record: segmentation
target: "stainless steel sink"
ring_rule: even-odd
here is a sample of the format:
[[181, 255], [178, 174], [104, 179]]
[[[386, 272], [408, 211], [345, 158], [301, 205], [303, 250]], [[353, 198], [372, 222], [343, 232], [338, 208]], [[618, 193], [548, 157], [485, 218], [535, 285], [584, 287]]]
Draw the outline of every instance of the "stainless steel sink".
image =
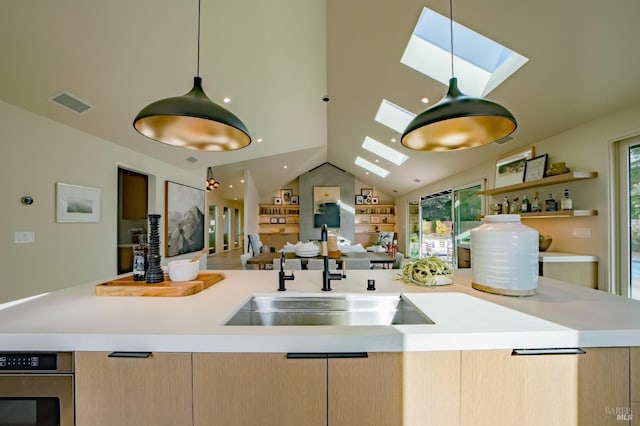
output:
[[268, 296], [264, 295], [254, 296], [245, 304], [227, 321], [224, 325], [279, 326], [309, 325], [330, 326], [365, 326], [405, 324], [433, 324], [433, 321], [402, 296], [392, 295], [379, 295], [374, 296], [354, 294], [330, 296]]

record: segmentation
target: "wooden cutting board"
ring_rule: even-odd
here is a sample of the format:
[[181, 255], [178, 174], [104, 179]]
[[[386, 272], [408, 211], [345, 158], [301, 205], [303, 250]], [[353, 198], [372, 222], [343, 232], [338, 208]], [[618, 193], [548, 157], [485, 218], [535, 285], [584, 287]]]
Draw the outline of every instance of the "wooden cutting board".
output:
[[201, 272], [195, 280], [184, 282], [176, 282], [170, 281], [166, 275], [164, 282], [153, 284], [148, 284], [144, 282], [133, 280], [133, 275], [102, 283], [96, 285], [96, 296], [138, 296], [161, 297], [177, 297], [193, 295], [223, 280], [226, 276], [222, 273], [216, 272]]

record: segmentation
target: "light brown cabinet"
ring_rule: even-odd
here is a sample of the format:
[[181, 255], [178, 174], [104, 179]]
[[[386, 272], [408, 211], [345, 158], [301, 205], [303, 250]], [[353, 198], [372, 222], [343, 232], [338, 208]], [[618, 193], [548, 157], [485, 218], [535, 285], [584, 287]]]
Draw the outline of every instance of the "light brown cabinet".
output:
[[563, 355], [553, 354], [516, 356], [509, 350], [475, 351], [463, 351], [461, 367], [461, 425], [493, 425], [497, 424], [540, 425], [619, 425], [615, 412], [615, 407], [629, 407], [629, 348], [587, 348], [584, 355]]
[[261, 239], [264, 245], [278, 248], [279, 249], [287, 242], [294, 244], [299, 240], [299, 205], [259, 205], [259, 231]]
[[190, 353], [153, 353], [147, 358], [109, 357], [109, 352], [75, 352], [75, 363], [76, 425], [81, 426], [111, 426], [168, 425], [183, 426], [192, 424], [192, 374]]
[[325, 357], [288, 359], [286, 354], [197, 354], [193, 354], [194, 378], [194, 425], [223, 425], [227, 426], [256, 424], [265, 425], [309, 425], [356, 426], [360, 425], [397, 426], [401, 417], [401, 353], [370, 353], [367, 358], [329, 358]]
[[631, 424], [634, 426], [640, 426], [640, 347], [632, 347], [630, 350], [630, 388], [631, 410], [633, 418]]

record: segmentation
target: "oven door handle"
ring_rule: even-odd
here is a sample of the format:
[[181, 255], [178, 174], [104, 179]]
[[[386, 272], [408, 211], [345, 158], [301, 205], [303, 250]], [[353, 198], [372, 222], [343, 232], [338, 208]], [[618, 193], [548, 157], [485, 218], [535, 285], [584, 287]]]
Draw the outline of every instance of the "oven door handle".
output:
[[114, 351], [108, 355], [108, 357], [119, 358], [147, 358], [151, 357], [152, 353], [153, 352], [141, 352], [119, 351]]

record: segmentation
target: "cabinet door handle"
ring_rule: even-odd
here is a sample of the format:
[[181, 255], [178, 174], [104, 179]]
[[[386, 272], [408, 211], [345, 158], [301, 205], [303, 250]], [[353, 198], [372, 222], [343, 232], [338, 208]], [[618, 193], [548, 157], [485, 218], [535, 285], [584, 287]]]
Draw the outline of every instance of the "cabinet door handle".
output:
[[339, 352], [337, 353], [287, 353], [287, 359], [317, 359], [340, 358], [368, 358], [368, 352]]
[[587, 353], [583, 349], [577, 348], [543, 348], [541, 349], [513, 349], [511, 355], [514, 356], [539, 355], [578, 355]]
[[121, 358], [149, 358], [152, 354], [152, 352], [128, 352], [116, 351], [109, 354], [108, 357]]

